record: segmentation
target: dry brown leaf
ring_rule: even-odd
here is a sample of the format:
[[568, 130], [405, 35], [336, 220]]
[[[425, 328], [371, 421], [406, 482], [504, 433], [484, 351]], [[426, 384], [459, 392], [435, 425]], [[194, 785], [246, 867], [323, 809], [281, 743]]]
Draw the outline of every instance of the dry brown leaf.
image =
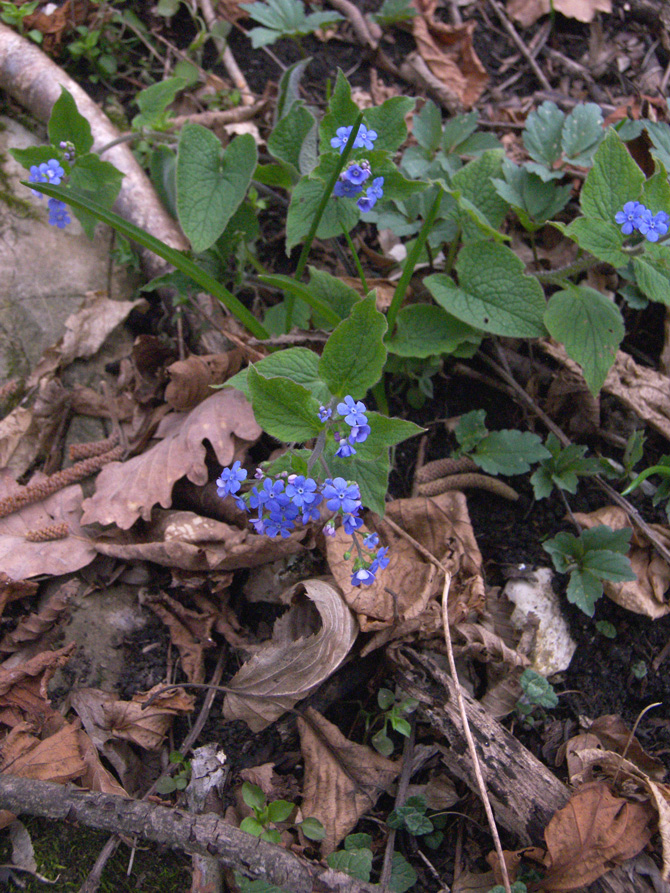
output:
[[[334, 537], [327, 538], [326, 546], [329, 565], [347, 603], [357, 613], [362, 632], [375, 631], [417, 617], [424, 612], [430, 600], [436, 598], [442, 588], [439, 571], [404, 538], [395, 532], [385, 520], [374, 520], [368, 515], [368, 525], [378, 532], [383, 545], [389, 546], [390, 564], [371, 586], [351, 587], [351, 560], [343, 558], [351, 545], [351, 540], [340, 527]], [[452, 491], [433, 498], [422, 497], [393, 501], [386, 506], [386, 517], [398, 525], [447, 567], [453, 576], [450, 619], [457, 623], [472, 610], [480, 610], [484, 601], [484, 587], [481, 572], [481, 557], [468, 516], [466, 500], [462, 493]]]
[[80, 753], [77, 741], [77, 730], [71, 725], [65, 724], [58, 732], [41, 741], [29, 732], [27, 725], [18, 726], [11, 730], [0, 745], [0, 772], [34, 779], [63, 783], [81, 777], [86, 768]]
[[[357, 636], [358, 628], [354, 617], [335, 588], [328, 583], [317, 579], [305, 581], [292, 591], [304, 588], [309, 602], [302, 599], [275, 623], [272, 640], [254, 655], [226, 685], [237, 693], [225, 695], [223, 714], [228, 719], [243, 719], [253, 731], [260, 731], [312, 691], [334, 672], [348, 654]], [[321, 627], [318, 632], [314, 632], [314, 605], [321, 619]]]
[[96, 748], [88, 735], [81, 729], [77, 729], [77, 742], [86, 770], [82, 773], [81, 786], [90, 790], [127, 798], [130, 796], [114, 777], [102, 764]]
[[591, 723], [589, 730], [590, 734], [595, 735], [604, 748], [619, 754], [625, 754], [627, 760], [635, 764], [642, 772], [658, 781], [662, 781], [666, 775], [666, 770], [663, 762], [653, 757], [645, 751], [637, 738], [633, 735], [621, 716], [614, 714], [599, 717]]
[[657, 812], [658, 832], [661, 836], [663, 859], [662, 878], [666, 883], [670, 883], [670, 786], [666, 784], [660, 784], [651, 780], [647, 780], [647, 787]]
[[530, 663], [528, 658], [506, 645], [502, 638], [479, 624], [459, 623], [456, 629], [467, 641], [466, 651], [478, 660], [486, 662], [494, 660], [502, 662], [511, 667], [528, 667]]
[[104, 536], [95, 541], [95, 548], [102, 554], [130, 561], [145, 560], [164, 566], [192, 571], [234, 570], [262, 565], [303, 550], [302, 542], [308, 535], [308, 529], [295, 530], [288, 539], [260, 537], [250, 529], [241, 529], [213, 519], [203, 517], [191, 512], [154, 510], [154, 522], [143, 532], [142, 541], [138, 542], [134, 533], [119, 532], [109, 536]]
[[[660, 556], [641, 531], [634, 529], [629, 554], [632, 569], [636, 576], [637, 580], [618, 583], [604, 581], [604, 593], [613, 601], [628, 610], [657, 620], [670, 612], [670, 605], [664, 596], [670, 585], [670, 568]], [[615, 531], [630, 526], [630, 522], [624, 510], [616, 506], [607, 506], [590, 513], [576, 513], [575, 517], [580, 524], [588, 529], [598, 525], [607, 525]], [[670, 548], [670, 530], [666, 525], [650, 524], [651, 530]]]
[[241, 366], [242, 352], [238, 349], [225, 353], [191, 357], [171, 364], [167, 369], [170, 379], [165, 391], [165, 399], [172, 409], [180, 412], [189, 411], [201, 402], [212, 393], [211, 385], [221, 384], [237, 372]]
[[5, 634], [0, 644], [0, 652], [11, 653], [18, 651], [28, 643], [34, 643], [56, 623], [79, 588], [78, 582], [73, 580], [65, 583], [48, 600], [39, 611], [21, 619], [14, 630]]
[[144, 598], [142, 603], [150, 608], [163, 622], [168, 627], [172, 641], [179, 651], [182, 668], [189, 682], [202, 683], [205, 678], [204, 655], [205, 650], [214, 646], [211, 636], [212, 628], [216, 620], [216, 610], [210, 604], [210, 610], [202, 613], [187, 608], [164, 593], [158, 593]]
[[[592, 22], [598, 12], [608, 13], [612, 12], [611, 0], [553, 0], [553, 10], [565, 16], [586, 23]], [[542, 16], [550, 13], [552, 0], [508, 0], [507, 11], [510, 16], [524, 28], [532, 25]]]
[[477, 23], [473, 20], [457, 25], [449, 25], [435, 19], [433, 15], [437, 5], [436, 0], [412, 0], [419, 13], [412, 20], [413, 34], [419, 53], [438, 82], [457, 98], [465, 110], [471, 108], [480, 97], [488, 82], [488, 73], [477, 56], [472, 43], [472, 36]]
[[554, 814], [545, 831], [547, 850], [545, 862], [548, 872], [542, 885], [546, 893], [561, 893], [588, 885], [614, 867], [632, 858], [643, 849], [651, 838], [654, 812], [647, 803], [629, 801], [614, 796], [604, 783], [597, 781], [585, 785], [575, 792], [566, 806]]
[[18, 406], [0, 421], [0, 468], [6, 468], [11, 471], [14, 479], [21, 477], [32, 465], [37, 457], [40, 446], [40, 432], [32, 410], [25, 407]]
[[304, 762], [303, 800], [301, 808], [303, 815], [318, 818], [327, 830], [321, 845], [321, 851], [324, 856], [334, 851], [338, 844], [354, 827], [362, 816], [369, 812], [400, 772], [400, 763], [389, 760], [368, 747], [354, 743], [345, 738], [337, 727], [329, 722], [312, 708], [307, 708], [304, 718], [297, 719]]
[[42, 733], [46, 730], [54, 731], [59, 725], [60, 715], [51, 707], [47, 692], [47, 686], [56, 671], [67, 663], [76, 646], [72, 643], [65, 648], [55, 651], [45, 651], [27, 660], [17, 663], [18, 655], [12, 655], [0, 669], [0, 723], [10, 726], [15, 726], [24, 721], [29, 721], [33, 730]]
[[13, 580], [4, 572], [0, 570], [0, 617], [1, 617], [5, 607], [10, 602], [25, 597], [32, 596], [36, 594], [38, 587], [36, 583], [23, 580]]
[[[18, 511], [0, 519], [0, 564], [5, 573], [15, 579], [24, 579], [43, 574], [56, 576], [72, 572], [86, 566], [95, 558], [96, 552], [90, 540], [82, 531], [80, 520], [83, 493], [80, 484], [72, 484], [55, 493], [38, 503], [26, 506]], [[63, 539], [46, 542], [30, 542], [25, 539], [26, 534], [52, 525], [66, 523], [70, 534]], [[10, 496], [23, 490], [7, 472], [0, 472], [0, 497]], [[33, 476], [31, 483], [38, 483], [45, 477], [40, 474]]]
[[171, 505], [172, 487], [183, 476], [200, 487], [208, 481], [205, 441], [209, 441], [221, 465], [228, 466], [244, 446], [255, 441], [261, 435], [261, 429], [254, 418], [251, 406], [242, 393], [232, 389], [224, 389], [207, 398], [188, 414], [171, 413], [163, 419], [156, 434], [160, 442], [142, 454], [125, 462], [113, 462], [105, 466], [96, 479], [96, 491], [93, 497], [84, 501], [82, 523], [114, 524], [123, 529], [129, 529], [139, 517], [150, 521], [153, 506], [158, 503], [165, 509]]
[[54, 345], [46, 349], [26, 383], [27, 389], [36, 386], [41, 378], [54, 372], [60, 367], [69, 365], [74, 359], [91, 357], [97, 352], [113, 329], [125, 320], [135, 307], [147, 304], [144, 299], [133, 301], [124, 301], [110, 300], [103, 292], [88, 292], [80, 309], [65, 320], [65, 335]]
[[135, 695], [131, 701], [121, 701], [115, 694], [92, 688], [79, 689], [70, 696], [70, 704], [80, 717], [86, 731], [99, 750], [105, 742], [114, 738], [129, 741], [149, 751], [159, 750], [175, 716], [192, 712], [195, 700], [180, 689], [161, 692], [151, 705], [143, 710], [143, 705], [155, 694], [162, 689], [160, 685], [143, 694]]

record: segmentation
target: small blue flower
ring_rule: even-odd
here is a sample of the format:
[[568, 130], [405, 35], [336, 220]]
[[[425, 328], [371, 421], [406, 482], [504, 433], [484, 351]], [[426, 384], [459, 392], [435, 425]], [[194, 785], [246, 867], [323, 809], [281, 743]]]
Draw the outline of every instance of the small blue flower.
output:
[[373, 144], [378, 136], [377, 132], [373, 130], [368, 130], [365, 124], [361, 124], [361, 125], [354, 141], [354, 148], [364, 148], [371, 151], [374, 147]]
[[331, 538], [336, 536], [336, 532], [334, 524], [334, 521], [330, 521], [324, 526], [323, 531], [324, 535]]
[[348, 439], [350, 444], [361, 443], [367, 439], [371, 431], [370, 425], [364, 424], [358, 424], [352, 426], [350, 434]]
[[362, 585], [370, 585], [375, 582], [375, 573], [371, 570], [373, 569], [361, 568], [353, 572], [351, 580], [351, 586], [356, 587]]
[[374, 179], [372, 183], [367, 189], [365, 196], [358, 199], [357, 204], [360, 210], [365, 213], [371, 210], [379, 199], [383, 198], [383, 191], [382, 187], [384, 182], [384, 177], [379, 177]]
[[371, 550], [377, 546], [379, 542], [379, 537], [377, 533], [372, 533], [365, 537], [363, 541], [363, 545], [368, 549]]
[[316, 493], [317, 485], [316, 481], [311, 478], [306, 478], [301, 475], [296, 477], [286, 485], [285, 493], [296, 507], [302, 508], [314, 502], [318, 494]]
[[323, 498], [321, 494], [317, 494], [317, 499], [310, 504], [304, 507], [301, 522], [305, 525], [311, 521], [319, 521], [321, 516], [320, 510], [319, 506]]
[[341, 175], [341, 179], [350, 183], [356, 186], [361, 186], [370, 177], [370, 168], [363, 163], [353, 162]]
[[648, 241], [653, 242], [658, 241], [659, 237], [667, 234], [669, 218], [667, 213], [660, 211], [655, 215], [648, 209], [644, 208], [642, 215], [638, 223], [638, 228], [640, 232]]
[[348, 535], [352, 535], [354, 531], [361, 527], [363, 524], [363, 520], [355, 514], [351, 513], [343, 515], [343, 528]]
[[350, 395], [346, 395], [343, 402], [337, 404], [337, 410], [339, 414], [345, 418], [345, 422], [351, 426], [361, 426], [367, 424], [366, 407], [361, 401], [354, 401]]
[[370, 567], [370, 570], [375, 574], [379, 568], [384, 569], [388, 566], [390, 559], [387, 557], [388, 547], [383, 547], [378, 550], [375, 558]]
[[622, 226], [622, 233], [629, 236], [634, 230], [638, 228], [642, 214], [646, 209], [644, 205], [637, 201], [631, 201], [624, 204], [623, 210], [618, 212], [615, 216], [615, 221]]
[[62, 229], [66, 227], [71, 221], [66, 204], [63, 202], [53, 198], [49, 198], [48, 203], [48, 208], [49, 214], [48, 223]]
[[353, 446], [345, 441], [341, 441], [339, 446], [336, 451], [335, 456], [339, 458], [349, 458], [357, 452]]
[[216, 481], [218, 497], [225, 498], [228, 494], [233, 494], [239, 491], [241, 484], [247, 478], [247, 474], [246, 470], [242, 469], [240, 461], [235, 461], [232, 466], [223, 469], [221, 475]]
[[319, 420], [322, 422], [326, 422], [332, 415], [332, 409], [324, 406], [320, 406], [318, 414]]
[[346, 180], [338, 180], [335, 184], [333, 191], [333, 195], [337, 197], [345, 197], [349, 198], [354, 197], [362, 191], [362, 186], [358, 185], [358, 186]]
[[339, 476], [338, 478], [326, 480], [322, 491], [323, 495], [327, 502], [327, 506], [330, 511], [337, 511], [340, 509], [345, 513], [352, 513], [361, 507], [360, 492], [358, 485], [355, 483], [349, 483]]
[[[330, 143], [332, 148], [338, 149], [341, 155], [343, 152], [352, 130], [352, 126], [344, 127], [345, 126], [337, 128], [336, 132], [336, 136], [331, 139]], [[356, 143], [358, 140], [358, 134], [357, 136]]]

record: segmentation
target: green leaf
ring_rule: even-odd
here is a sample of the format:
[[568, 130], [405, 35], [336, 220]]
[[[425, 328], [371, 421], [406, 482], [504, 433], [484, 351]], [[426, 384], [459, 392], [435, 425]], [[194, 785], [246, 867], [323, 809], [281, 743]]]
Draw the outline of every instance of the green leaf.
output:
[[293, 803], [283, 800], [269, 802], [268, 809], [268, 818], [275, 824], [287, 821], [289, 817], [296, 807]]
[[567, 236], [577, 242], [580, 248], [592, 254], [599, 259], [616, 267], [624, 267], [630, 259], [622, 250], [624, 238], [620, 228], [612, 220], [608, 221], [595, 217], [578, 217], [568, 226], [554, 222], [552, 225], [559, 229]]
[[390, 470], [390, 462], [386, 451], [372, 459], [365, 456], [357, 444], [357, 454], [347, 459], [335, 457], [336, 444], [328, 444], [325, 451], [327, 463], [333, 477], [339, 476], [349, 480], [355, 480], [359, 486], [363, 505], [383, 517], [386, 504], [385, 499], [388, 489], [388, 481]]
[[615, 626], [608, 621], [600, 620], [595, 623], [595, 627], [599, 633], [607, 638], [611, 639], [615, 639], [617, 636], [617, 630]]
[[61, 94], [54, 104], [48, 124], [48, 133], [50, 142], [55, 146], [59, 146], [61, 141], [68, 141], [74, 144], [77, 156], [84, 155], [90, 152], [94, 142], [90, 125], [86, 118], [79, 113], [74, 99], [67, 89], [61, 86]]
[[414, 17], [419, 13], [411, 5], [410, 0], [385, 0], [378, 12], [374, 14], [370, 17], [382, 27], [386, 27], [401, 21], [405, 21]]
[[657, 162], [657, 169], [655, 173], [645, 181], [640, 199], [643, 204], [655, 213], [660, 210], [670, 213], [670, 183], [668, 180], [668, 172], [662, 162]]
[[649, 248], [646, 248], [645, 256], [633, 258], [633, 267], [637, 284], [639, 288], [650, 300], [670, 306], [670, 265], [666, 256], [653, 256]]
[[286, 292], [297, 297], [323, 318], [325, 318], [331, 327], [338, 325], [341, 321], [341, 317], [336, 313], [325, 303], [316, 296], [309, 287], [288, 276], [278, 275], [264, 275], [260, 277], [262, 282], [268, 285], [281, 288]]
[[[113, 164], [101, 160], [97, 154], [89, 154], [81, 157], [72, 168], [68, 189], [71, 193], [88, 200], [94, 200], [106, 209], [111, 209], [120, 191], [123, 175]], [[96, 216], [80, 209], [73, 207], [74, 212], [81, 224], [89, 239], [93, 239], [97, 220]]]
[[261, 840], [279, 845], [282, 841], [281, 840], [281, 834], [277, 830], [273, 829], [265, 829], [260, 835]]
[[470, 453], [471, 457], [486, 473], [494, 475], [500, 474], [509, 475], [515, 475], [527, 472], [533, 463], [549, 457], [550, 453], [544, 446], [538, 436], [530, 432], [525, 432], [512, 429], [492, 432], [479, 441], [474, 451]]
[[200, 253], [213, 245], [225, 229], [228, 222], [244, 198], [257, 162], [257, 152], [254, 138], [249, 134], [235, 137], [224, 151], [218, 139], [208, 129], [196, 124], [186, 124], [181, 131], [177, 161], [177, 206], [180, 223], [195, 253]]
[[321, 121], [319, 133], [321, 152], [331, 151], [330, 140], [336, 136], [336, 131], [339, 127], [353, 125], [359, 113], [359, 108], [353, 101], [351, 97], [351, 88], [342, 70], [338, 69], [335, 85], [329, 102], [328, 111]]
[[588, 616], [593, 617], [595, 610], [595, 602], [603, 595], [603, 586], [601, 581], [588, 572], [584, 572], [579, 570], [576, 570], [571, 573], [566, 592], [566, 596], [570, 602], [577, 605]]
[[[492, 180], [501, 177], [504, 154], [504, 149], [486, 151], [478, 158], [470, 162], [454, 175], [452, 182], [453, 189], [460, 193], [460, 197], [472, 203], [484, 216], [486, 220], [495, 231], [499, 229], [509, 209], [509, 205], [497, 192]], [[464, 236], [468, 238], [478, 238], [477, 226], [465, 217], [462, 221]]]
[[382, 105], [366, 110], [363, 121], [367, 127], [377, 132], [377, 138], [374, 143], [375, 151], [383, 150], [389, 152], [394, 152], [407, 140], [407, 127], [405, 121], [406, 116], [413, 110], [415, 103], [413, 98], [402, 96], [396, 96], [384, 101]]
[[375, 459], [391, 447], [412, 437], [424, 432], [423, 428], [407, 420], [387, 417], [376, 412], [368, 411], [367, 415], [371, 433], [365, 442], [356, 445], [357, 454], [365, 459]]
[[374, 294], [354, 305], [350, 317], [338, 325], [325, 345], [319, 366], [320, 377], [328, 386], [333, 395], [341, 397], [350, 394], [355, 400], [363, 398], [368, 390], [380, 379], [387, 354], [382, 339], [387, 329], [386, 318], [376, 309]]
[[593, 475], [602, 471], [601, 460], [584, 457], [588, 447], [572, 444], [563, 449], [556, 435], [552, 433], [547, 437], [546, 446], [551, 456], [547, 459], [541, 460], [540, 466], [531, 477], [534, 493], [536, 499], [546, 498], [551, 492], [555, 486], [570, 493], [576, 493], [579, 477]]
[[412, 126], [412, 134], [420, 147], [431, 153], [435, 152], [439, 147], [442, 134], [442, 119], [441, 112], [432, 100], [427, 100], [418, 114], [414, 115]]
[[435, 300], [448, 312], [477, 329], [510, 337], [541, 337], [546, 333], [542, 318], [546, 306], [542, 289], [536, 278], [524, 275], [524, 263], [506, 246], [481, 242], [463, 245], [456, 265], [460, 283], [460, 288], [445, 274], [432, 274], [423, 281]]
[[248, 370], [248, 382], [254, 414], [258, 423], [268, 434], [285, 443], [303, 442], [317, 436], [323, 427], [318, 418], [319, 403], [306, 388], [284, 377], [265, 378], [252, 365]]
[[174, 792], [177, 787], [175, 781], [172, 777], [165, 775], [167, 776], [162, 776], [155, 782], [155, 790], [162, 795], [166, 795]]
[[537, 109], [528, 115], [523, 135], [523, 142], [530, 155], [535, 161], [544, 165], [549, 168], [560, 159], [562, 152], [562, 146], [561, 139], [565, 116], [555, 103], [546, 100]]
[[644, 175], [614, 130], [610, 129], [594, 155], [593, 166], [587, 177], [581, 190], [580, 204], [585, 217], [598, 217], [612, 223], [615, 215], [627, 201], [638, 199], [644, 180]]
[[441, 145], [443, 150], [448, 153], [453, 151], [476, 130], [479, 115], [477, 111], [472, 112], [454, 117], [447, 121], [444, 126], [442, 134]]
[[388, 885], [389, 890], [393, 893], [404, 893], [416, 884], [418, 876], [414, 869], [400, 853], [393, 853], [391, 874]]
[[414, 304], [401, 309], [396, 319], [396, 328], [393, 335], [386, 338], [385, 343], [389, 352], [398, 356], [424, 358], [435, 355], [450, 354], [463, 342], [478, 342], [481, 336], [475, 329], [444, 311], [441, 307], [423, 304]]
[[251, 880], [242, 876], [239, 872], [235, 872], [235, 880], [240, 890], [240, 893], [290, 893], [284, 888], [280, 888], [261, 879]]
[[536, 705], [550, 709], [558, 706], [558, 698], [551, 684], [547, 679], [531, 669], [526, 669], [522, 674], [519, 681], [522, 689], [529, 702]]
[[525, 228], [531, 231], [536, 230], [557, 213], [568, 203], [572, 189], [571, 183], [560, 187], [552, 181], [545, 182], [538, 176], [512, 163], [506, 158], [503, 163], [504, 180], [494, 179], [493, 183], [499, 195], [513, 207]]
[[326, 858], [328, 865], [333, 869], [344, 872], [357, 879], [362, 881], [369, 882], [371, 874], [373, 854], [369, 848], [359, 848], [343, 851], [337, 851], [328, 855]]
[[485, 424], [486, 410], [473, 410], [461, 416], [455, 430], [455, 436], [463, 453], [469, 453], [474, 450], [477, 444], [487, 436], [489, 432]]
[[261, 810], [265, 807], [266, 801], [266, 797], [262, 790], [259, 786], [245, 781], [242, 786], [242, 796], [246, 805], [255, 810]]
[[567, 117], [563, 125], [561, 140], [564, 154], [571, 163], [576, 165], [587, 166], [591, 163], [595, 151], [603, 138], [603, 119], [600, 107], [592, 102], [577, 105]]
[[150, 173], [151, 181], [159, 197], [170, 214], [176, 218], [177, 214], [176, 205], [176, 153], [169, 147], [163, 144], [159, 144], [152, 150], [150, 158]]
[[552, 337], [563, 343], [569, 356], [581, 366], [587, 386], [594, 396], [599, 392], [612, 365], [625, 331], [623, 320], [617, 306], [602, 294], [586, 286], [569, 285], [569, 287], [556, 293], [550, 298], [544, 317], [544, 322]]
[[251, 816], [244, 818], [240, 824], [240, 830], [259, 838], [264, 833], [264, 826], [255, 818]]
[[670, 128], [666, 122], [653, 122], [645, 119], [644, 124], [653, 146], [652, 155], [661, 161], [666, 169], [670, 170]]
[[287, 114], [278, 121], [267, 143], [269, 152], [273, 157], [290, 165], [297, 175], [309, 174], [316, 166], [316, 119], [300, 100], [292, 105]]
[[324, 839], [326, 834], [326, 830], [320, 821], [313, 817], [307, 817], [298, 826], [306, 838], [310, 840], [317, 841]]
[[[315, 176], [302, 178], [293, 190], [286, 221], [286, 249], [288, 253], [308, 235], [312, 221], [316, 214], [326, 187], [325, 181]], [[331, 197], [327, 204], [317, 230], [317, 237], [323, 239], [341, 236], [343, 230], [350, 231], [360, 219], [360, 212], [355, 202], [350, 199]]]
[[[285, 377], [308, 389], [322, 403], [327, 403], [330, 398], [330, 393], [318, 376], [319, 355], [307, 348], [295, 347], [275, 352], [254, 364], [255, 369], [267, 378]], [[243, 392], [247, 398], [251, 399], [251, 392], [247, 382], [248, 372], [248, 367], [226, 381], [226, 387], [233, 387]]]
[[141, 112], [133, 118], [131, 125], [134, 130], [139, 130], [143, 128], [162, 129], [169, 121], [168, 115], [165, 114], [167, 108], [174, 100], [176, 96], [186, 85], [186, 79], [179, 77], [173, 77], [157, 82], [141, 91], [136, 97], [135, 101]]
[[635, 580], [637, 575], [632, 571], [629, 559], [625, 556], [609, 550], [598, 550], [594, 549], [586, 552], [583, 563], [583, 568], [599, 578], [599, 579], [619, 582]]
[[344, 841], [344, 847], [346, 851], [351, 851], [364, 848], [371, 849], [372, 845], [372, 838], [370, 834], [359, 832], [361, 833], [354, 833], [347, 835]]
[[393, 691], [385, 688], [380, 688], [377, 694], [377, 702], [380, 709], [384, 711], [388, 710], [395, 702], [395, 695]]
[[57, 158], [66, 172], [69, 172], [69, 165], [63, 163], [60, 156], [62, 155], [61, 150], [56, 150], [51, 146], [34, 146], [23, 149], [9, 148], [9, 154], [28, 171], [31, 166], [47, 162], [53, 158]]
[[[286, 299], [267, 309], [263, 321], [270, 334], [275, 335], [282, 335], [287, 333], [287, 306]], [[303, 302], [299, 302], [293, 309], [291, 325], [304, 330], [309, 328], [311, 312], [309, 306]]]
[[375, 750], [383, 756], [388, 757], [393, 753], [394, 747], [393, 743], [389, 737], [386, 734], [384, 730], [381, 730], [372, 737], [371, 742]]
[[[347, 318], [351, 313], [353, 306], [360, 300], [360, 296], [356, 290], [338, 278], [325, 271], [309, 265], [308, 269], [310, 276], [309, 286], [310, 292], [335, 313], [339, 321]], [[313, 321], [316, 328], [329, 329], [333, 327], [324, 316], [315, 311], [313, 315]]]
[[286, 115], [289, 111], [294, 103], [300, 100], [300, 84], [304, 73], [312, 59], [308, 57], [300, 60], [287, 68], [283, 73], [279, 82], [278, 93], [275, 105], [275, 123]]

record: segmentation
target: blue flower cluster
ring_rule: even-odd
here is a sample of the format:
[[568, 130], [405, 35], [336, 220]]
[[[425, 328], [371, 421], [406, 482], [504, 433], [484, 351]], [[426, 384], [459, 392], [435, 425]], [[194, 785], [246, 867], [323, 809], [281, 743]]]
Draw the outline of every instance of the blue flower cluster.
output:
[[[38, 165], [33, 165], [30, 169], [29, 181], [35, 183], [45, 182], [54, 185], [59, 185], [65, 173], [62, 167], [57, 159], [51, 159]], [[65, 203], [54, 198], [48, 198], [49, 224], [62, 229], [69, 224], [71, 220]], [[42, 194], [36, 190], [31, 190], [35, 196], [42, 199]]]
[[[336, 430], [333, 436], [339, 445], [335, 455], [339, 458], [347, 458], [357, 453], [353, 444], [365, 442], [371, 431], [367, 418], [365, 405], [360, 401], [354, 401], [352, 396], [347, 395], [342, 402], [338, 403], [336, 408], [339, 415], [343, 417], [345, 422], [351, 429], [347, 439], [343, 438]], [[321, 405], [318, 415], [321, 421], [326, 422], [332, 415], [332, 409]]]
[[639, 231], [649, 242], [657, 242], [660, 236], [665, 236], [668, 232], [670, 217], [666, 212], [660, 211], [654, 214], [639, 201], [630, 201], [623, 206], [623, 210], [618, 212], [615, 216], [615, 221], [620, 225], [624, 235], [629, 235], [634, 231]]
[[[351, 198], [360, 195], [357, 201], [357, 205], [362, 212], [370, 211], [379, 199], [383, 197], [384, 177], [377, 177], [365, 186], [371, 175], [369, 162], [365, 159], [358, 161], [352, 161], [342, 173], [332, 192], [337, 197]], [[367, 129], [365, 125], [361, 124], [353, 145], [353, 149], [363, 149], [372, 150], [374, 142], [378, 135], [376, 131]], [[337, 128], [336, 136], [331, 139], [331, 147], [338, 149], [342, 153], [351, 134], [352, 126]]]

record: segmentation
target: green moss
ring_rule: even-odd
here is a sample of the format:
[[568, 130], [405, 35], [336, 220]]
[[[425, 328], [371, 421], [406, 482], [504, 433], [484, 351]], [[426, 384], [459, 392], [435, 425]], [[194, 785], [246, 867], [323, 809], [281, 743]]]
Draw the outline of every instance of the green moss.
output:
[[[24, 873], [19, 876], [26, 882], [25, 893], [44, 893], [45, 889], [56, 889], [61, 893], [77, 893], [94, 864], [109, 835], [103, 832], [97, 832], [78, 826], [32, 817], [21, 817], [33, 841], [38, 873], [57, 883], [54, 887], [45, 888], [44, 884]], [[131, 855], [127, 846], [122, 843], [107, 863], [99, 888], [100, 893], [163, 893], [186, 890], [190, 884], [190, 864], [189, 857], [139, 840], [129, 877], [127, 873]], [[0, 864], [11, 862], [11, 847], [8, 832], [0, 832]]]
[[0, 201], [12, 210], [24, 217], [30, 217], [36, 219], [40, 216], [38, 210], [35, 206], [28, 198], [24, 199], [15, 195], [11, 188], [10, 180], [4, 168], [7, 157], [4, 153], [0, 153]]

